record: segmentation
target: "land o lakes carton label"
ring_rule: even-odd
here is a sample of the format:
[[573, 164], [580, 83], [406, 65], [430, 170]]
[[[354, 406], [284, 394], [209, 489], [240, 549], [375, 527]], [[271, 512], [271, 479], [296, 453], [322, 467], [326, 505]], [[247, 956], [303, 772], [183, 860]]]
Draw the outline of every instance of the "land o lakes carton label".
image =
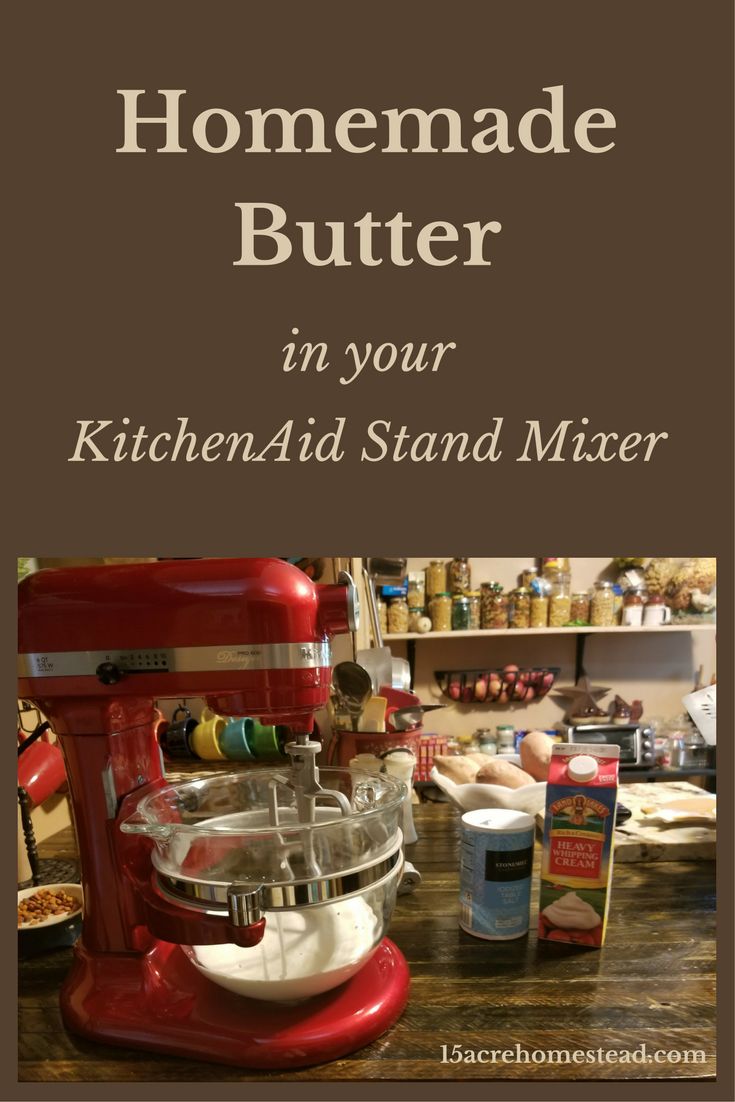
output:
[[560, 744], [553, 746], [547, 787], [541, 871], [538, 937], [545, 939], [598, 947], [603, 944], [609, 903], [620, 747], [613, 745]]

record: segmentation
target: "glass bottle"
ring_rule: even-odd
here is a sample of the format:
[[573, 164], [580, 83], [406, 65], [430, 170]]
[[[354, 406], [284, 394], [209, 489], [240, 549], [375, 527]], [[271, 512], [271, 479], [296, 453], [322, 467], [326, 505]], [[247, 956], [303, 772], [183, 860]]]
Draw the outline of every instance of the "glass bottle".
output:
[[387, 611], [388, 629], [388, 634], [404, 633], [409, 630], [409, 614], [408, 605], [406, 599], [402, 597], [395, 597], [390, 600]]
[[446, 592], [442, 592], [433, 595], [429, 602], [429, 613], [432, 623], [432, 631], [452, 631], [452, 602], [450, 594]]
[[530, 615], [531, 595], [529, 589], [521, 587], [512, 592], [510, 596], [509, 617], [509, 623], [512, 628], [517, 629], [529, 628], [530, 624]]
[[595, 588], [591, 603], [591, 612], [590, 617], [592, 626], [606, 627], [613, 626], [615, 610], [615, 596], [612, 583], [608, 581], [599, 581], [595, 583]]
[[471, 570], [469, 558], [453, 558], [449, 565], [449, 575], [450, 591], [453, 595], [465, 593], [471, 588]]
[[455, 594], [452, 598], [451, 626], [453, 631], [466, 631], [470, 629], [470, 603], [469, 598], [465, 595], [459, 594]]
[[426, 581], [425, 592], [427, 597], [431, 597], [448, 592], [447, 569], [447, 565], [445, 561], [441, 560], [431, 560], [426, 570]]

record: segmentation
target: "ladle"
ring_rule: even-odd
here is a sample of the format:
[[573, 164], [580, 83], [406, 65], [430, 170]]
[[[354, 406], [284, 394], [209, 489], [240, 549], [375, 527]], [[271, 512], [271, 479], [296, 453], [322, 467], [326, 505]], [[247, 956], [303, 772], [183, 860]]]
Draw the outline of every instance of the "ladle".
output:
[[349, 714], [352, 725], [352, 730], [357, 730], [360, 717], [367, 702], [372, 696], [373, 686], [370, 674], [364, 667], [355, 662], [349, 661], [343, 661], [334, 666], [332, 674], [333, 685], [336, 690], [342, 704]]

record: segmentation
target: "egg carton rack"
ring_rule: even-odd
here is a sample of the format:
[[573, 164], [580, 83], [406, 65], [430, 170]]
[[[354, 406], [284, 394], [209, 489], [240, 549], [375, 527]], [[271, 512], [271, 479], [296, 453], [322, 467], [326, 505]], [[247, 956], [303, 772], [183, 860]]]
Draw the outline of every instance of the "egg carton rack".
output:
[[434, 677], [441, 692], [450, 701], [469, 704], [481, 703], [500, 704], [518, 703], [541, 699], [549, 692], [560, 672], [560, 667], [527, 667], [507, 666], [502, 668], [487, 668], [434, 671]]

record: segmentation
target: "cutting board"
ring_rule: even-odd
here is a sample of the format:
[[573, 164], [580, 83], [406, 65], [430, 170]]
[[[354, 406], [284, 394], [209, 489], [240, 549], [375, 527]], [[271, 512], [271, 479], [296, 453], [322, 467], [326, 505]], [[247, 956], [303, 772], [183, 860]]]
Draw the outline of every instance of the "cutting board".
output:
[[[673, 800], [704, 795], [702, 789], [687, 782], [627, 783], [619, 787], [619, 802], [632, 812], [632, 816], [615, 831], [615, 863], [635, 862], [715, 860], [716, 830], [705, 826], [677, 826], [661, 827], [646, 823], [641, 809], [666, 804]], [[543, 828], [543, 811], [537, 815], [537, 823]]]

